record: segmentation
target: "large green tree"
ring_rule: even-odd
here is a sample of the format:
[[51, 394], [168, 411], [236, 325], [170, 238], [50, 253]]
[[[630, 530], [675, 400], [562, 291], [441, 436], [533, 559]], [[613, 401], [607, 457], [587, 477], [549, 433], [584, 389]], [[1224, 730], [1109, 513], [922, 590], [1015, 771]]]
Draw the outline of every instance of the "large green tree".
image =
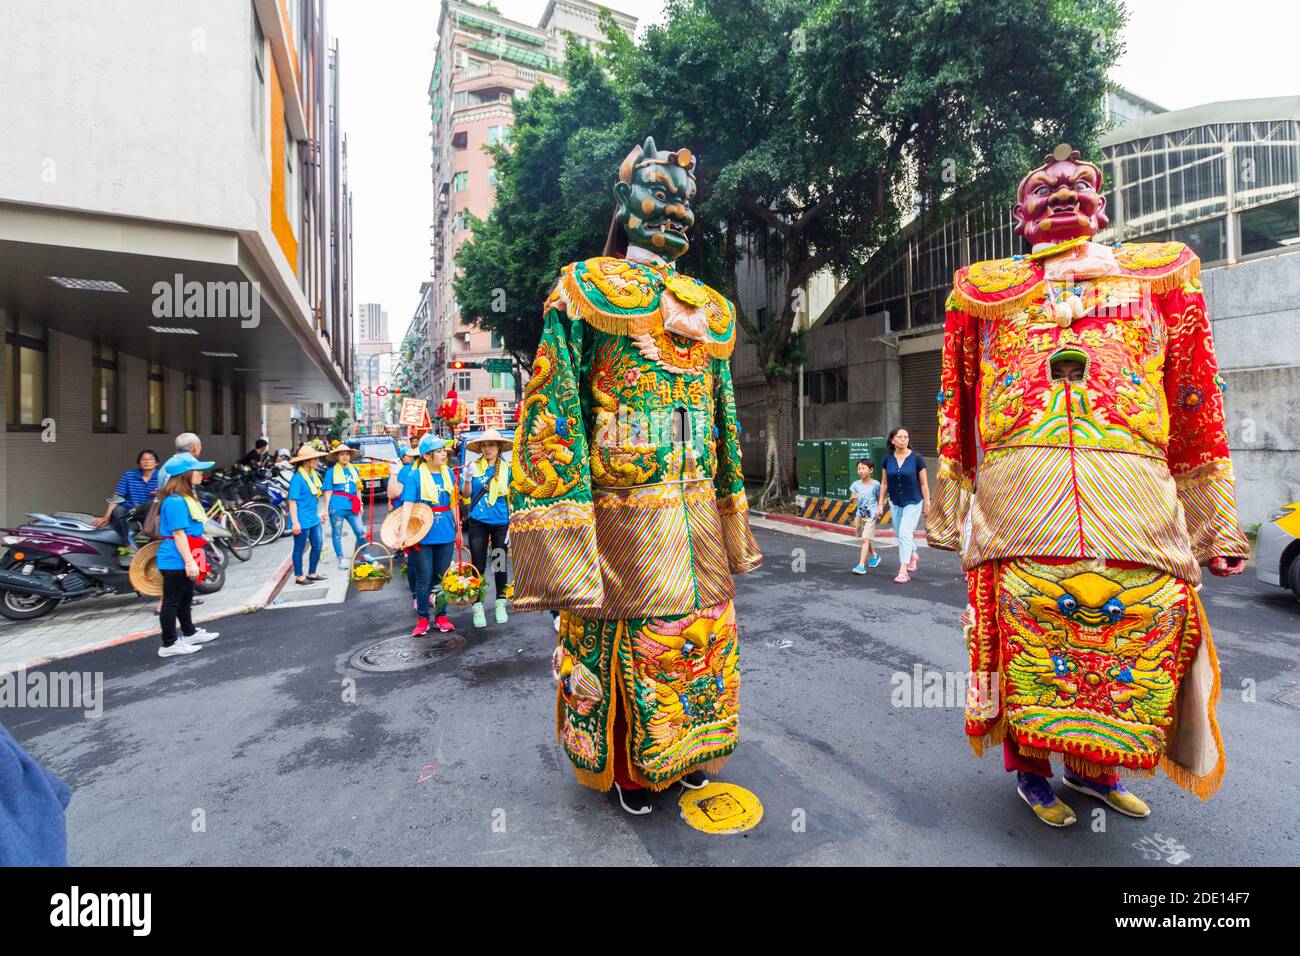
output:
[[788, 477], [776, 443], [780, 397], [799, 358], [792, 327], [806, 281], [825, 268], [849, 279], [918, 210], [929, 217], [989, 196], [1009, 199], [1008, 186], [1062, 139], [1088, 150], [1100, 126], [1106, 70], [1117, 56], [1124, 9], [1119, 0], [756, 0], [669, 0], [665, 19], [635, 45], [607, 22], [608, 44], [598, 55], [570, 47], [570, 92], [558, 96], [539, 89], [519, 111], [513, 147], [498, 156], [499, 205], [461, 252], [463, 274], [456, 287], [463, 311], [502, 334], [513, 352], [530, 352], [540, 329], [540, 305], [563, 263], [597, 253], [609, 218], [614, 171], [629, 146], [650, 133], [664, 147], [688, 146], [699, 156], [697, 222], [684, 268], [722, 287], [739, 307], [739, 271], [746, 256], [761, 255], [788, 293], [767, 305], [772, 319], [762, 324], [738, 307], [741, 332], [755, 346], [767, 381], [765, 497], [784, 495]]
[[770, 305], [772, 320], [761, 327], [742, 308], [738, 321], [756, 348], [767, 381], [765, 498], [786, 493], [786, 474], [776, 443], [780, 395], [797, 356], [790, 337], [806, 281], [825, 268], [847, 279], [893, 236], [919, 197], [932, 215], [943, 210], [938, 200], [966, 201], [999, 195], [1058, 141], [1090, 147], [1101, 123], [1106, 71], [1117, 55], [1124, 7], [1113, 0], [783, 0], [669, 0], [666, 21], [615, 63], [632, 126], [650, 130], [666, 144], [692, 146], [701, 163], [701, 219], [722, 229], [722, 271], [728, 296], [738, 300], [737, 268], [747, 251], [759, 250], [789, 292]]

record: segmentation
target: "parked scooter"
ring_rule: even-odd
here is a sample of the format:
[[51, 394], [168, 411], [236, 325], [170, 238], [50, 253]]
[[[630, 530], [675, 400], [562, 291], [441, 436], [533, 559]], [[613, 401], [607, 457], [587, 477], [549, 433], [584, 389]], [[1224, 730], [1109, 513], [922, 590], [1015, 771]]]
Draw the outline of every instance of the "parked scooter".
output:
[[[29, 523], [14, 529], [0, 529], [0, 542], [6, 549], [0, 556], [0, 615], [12, 620], [31, 620], [48, 614], [63, 602], [110, 594], [128, 594], [134, 591], [129, 579], [129, 562], [119, 553], [124, 543], [116, 530], [110, 527], [95, 528], [89, 515], [31, 513]], [[206, 550], [210, 566], [209, 574], [195, 589], [207, 594], [219, 590], [224, 583], [224, 565], [216, 562], [213, 557], [221, 550], [210, 543]], [[206, 532], [210, 537], [225, 529], [214, 529], [209, 521]]]

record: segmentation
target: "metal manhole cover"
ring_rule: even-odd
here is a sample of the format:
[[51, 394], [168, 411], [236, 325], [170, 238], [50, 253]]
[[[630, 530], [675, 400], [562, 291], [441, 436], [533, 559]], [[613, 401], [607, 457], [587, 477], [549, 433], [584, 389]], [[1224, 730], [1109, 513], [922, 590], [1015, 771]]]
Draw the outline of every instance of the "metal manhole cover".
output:
[[459, 635], [453, 634], [445, 637], [415, 637], [404, 635], [384, 640], [356, 652], [350, 659], [351, 666], [370, 672], [391, 672], [402, 671], [436, 663], [448, 654], [462, 650], [465, 640]]

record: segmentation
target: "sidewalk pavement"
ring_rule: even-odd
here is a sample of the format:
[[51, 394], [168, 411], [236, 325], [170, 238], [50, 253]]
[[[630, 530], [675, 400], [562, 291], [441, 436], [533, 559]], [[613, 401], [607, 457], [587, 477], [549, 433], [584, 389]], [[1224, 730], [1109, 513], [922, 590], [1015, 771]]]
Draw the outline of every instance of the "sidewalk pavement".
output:
[[[827, 542], [847, 545], [857, 548], [861, 540], [854, 534], [853, 527], [785, 514], [750, 510], [750, 522], [752, 526], [789, 534], [794, 534]], [[898, 544], [895, 531], [891, 528], [878, 528], [873, 535], [873, 545], [878, 548], [896, 548]], [[929, 548], [924, 531], [917, 531], [913, 537], [917, 548]]]
[[[159, 634], [158, 619], [154, 609], [158, 599], [131, 594], [92, 598], [58, 607], [48, 615], [25, 623], [0, 618], [0, 674], [35, 666], [48, 662]], [[255, 548], [248, 563], [228, 558], [224, 588], [215, 594], [195, 595], [205, 602], [194, 609], [194, 623], [199, 624], [265, 607], [291, 571], [291, 538], [287, 536], [278, 541]], [[346, 583], [346, 572], [337, 573]]]

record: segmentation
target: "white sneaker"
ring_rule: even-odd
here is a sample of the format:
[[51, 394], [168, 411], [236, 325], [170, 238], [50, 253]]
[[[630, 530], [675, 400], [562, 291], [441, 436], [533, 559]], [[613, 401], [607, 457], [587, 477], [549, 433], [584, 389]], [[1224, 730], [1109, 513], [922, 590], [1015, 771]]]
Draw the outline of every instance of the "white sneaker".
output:
[[179, 641], [194, 645], [199, 645], [215, 639], [219, 636], [219, 632], [212, 632], [200, 627], [193, 635], [186, 636], [181, 634]]
[[186, 655], [195, 653], [201, 650], [201, 645], [190, 643], [185, 640], [181, 639], [169, 647], [160, 647], [158, 651], [158, 656], [164, 658], [173, 656]]
[[348, 559], [344, 558], [340, 558], [338, 564], [338, 568], [341, 570], [347, 570], [351, 568], [351, 563]]

